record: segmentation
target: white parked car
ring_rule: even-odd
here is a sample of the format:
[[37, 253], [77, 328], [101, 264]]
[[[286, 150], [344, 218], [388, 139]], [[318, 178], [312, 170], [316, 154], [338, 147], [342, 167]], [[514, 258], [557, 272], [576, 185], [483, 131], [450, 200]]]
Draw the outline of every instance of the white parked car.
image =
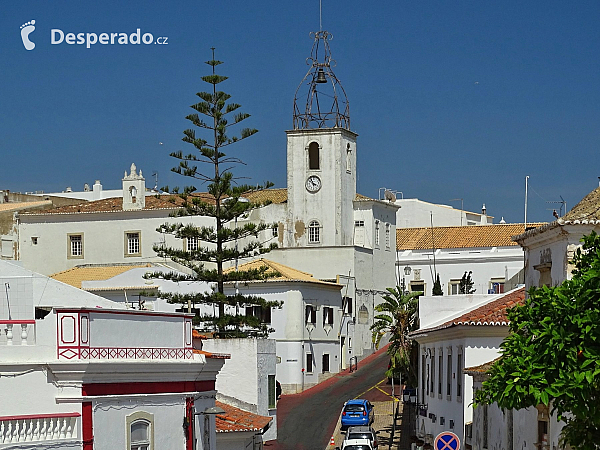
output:
[[369, 439], [351, 439], [347, 440], [343, 440], [341, 450], [374, 450]]

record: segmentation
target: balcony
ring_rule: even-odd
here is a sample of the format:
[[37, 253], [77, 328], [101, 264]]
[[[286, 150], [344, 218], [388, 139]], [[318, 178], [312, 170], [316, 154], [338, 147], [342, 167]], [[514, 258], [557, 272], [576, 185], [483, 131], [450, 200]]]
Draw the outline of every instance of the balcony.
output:
[[64, 309], [60, 308], [56, 310], [57, 326], [57, 355], [59, 360], [176, 360], [185, 359], [190, 360], [194, 358], [192, 343], [192, 317], [188, 315], [142, 311], [109, 310], [101, 309]]
[[56, 414], [11, 416], [0, 417], [0, 445], [27, 442], [38, 442], [78, 440], [77, 432], [78, 428], [77, 425], [80, 415], [79, 413], [60, 413]]
[[22, 320], [0, 320], [0, 345], [12, 346], [13, 345], [35, 345], [35, 320]]

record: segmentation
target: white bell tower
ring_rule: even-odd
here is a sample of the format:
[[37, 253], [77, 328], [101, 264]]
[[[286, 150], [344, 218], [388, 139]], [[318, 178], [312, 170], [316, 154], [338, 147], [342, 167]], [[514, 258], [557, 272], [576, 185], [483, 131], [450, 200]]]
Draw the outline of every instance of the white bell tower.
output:
[[294, 104], [293, 130], [287, 131], [287, 168], [288, 214], [285, 247], [340, 246], [353, 245], [353, 204], [356, 194], [356, 133], [350, 131], [349, 105], [344, 90], [331, 68], [334, 62], [331, 58], [328, 41], [332, 38], [326, 30], [313, 33], [314, 41], [311, 55], [307, 60], [310, 67], [296, 92]]
[[129, 176], [126, 171], [122, 180], [123, 192], [123, 210], [142, 210], [145, 206], [145, 180], [140, 169], [139, 173], [136, 173], [136, 166], [132, 162]]

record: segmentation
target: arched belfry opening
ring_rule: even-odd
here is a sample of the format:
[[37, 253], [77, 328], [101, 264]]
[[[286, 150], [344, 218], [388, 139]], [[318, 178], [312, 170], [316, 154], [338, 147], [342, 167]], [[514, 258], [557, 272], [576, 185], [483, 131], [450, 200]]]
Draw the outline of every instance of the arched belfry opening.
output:
[[293, 129], [342, 128], [350, 130], [349, 104], [345, 91], [332, 70], [336, 63], [331, 57], [329, 42], [334, 36], [326, 31], [318, 31], [310, 34], [314, 41], [310, 56], [306, 61], [310, 68], [297, 89], [294, 100]]
[[309, 166], [309, 170], [320, 170], [319, 153], [319, 144], [316, 142], [311, 142], [308, 147]]

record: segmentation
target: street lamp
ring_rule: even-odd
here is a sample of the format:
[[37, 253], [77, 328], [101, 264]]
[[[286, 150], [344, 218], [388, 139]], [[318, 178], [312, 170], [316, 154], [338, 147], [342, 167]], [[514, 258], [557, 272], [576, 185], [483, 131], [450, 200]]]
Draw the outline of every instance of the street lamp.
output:
[[[196, 442], [195, 431], [195, 417], [200, 415], [204, 415], [204, 425], [203, 429], [204, 437], [204, 450], [210, 450], [210, 415], [214, 416], [226, 413], [226, 412], [223, 408], [216, 406], [211, 407], [207, 407], [204, 411], [192, 413], [192, 438], [193, 446], [194, 450], [197, 448]], [[187, 417], [184, 418], [184, 423], [188, 422], [187, 421]]]

